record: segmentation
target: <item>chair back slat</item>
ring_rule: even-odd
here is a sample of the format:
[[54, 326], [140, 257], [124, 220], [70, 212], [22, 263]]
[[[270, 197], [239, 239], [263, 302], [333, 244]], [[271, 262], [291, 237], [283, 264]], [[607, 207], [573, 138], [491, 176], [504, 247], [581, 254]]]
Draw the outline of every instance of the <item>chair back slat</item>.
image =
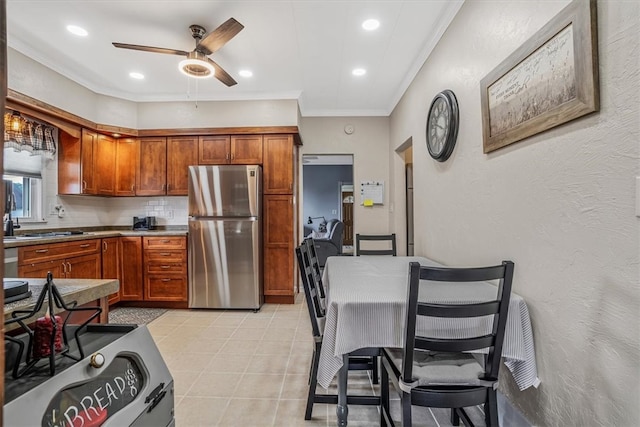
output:
[[418, 303], [417, 314], [422, 316], [439, 317], [464, 318], [473, 317], [478, 317], [490, 315], [495, 315], [499, 310], [499, 301], [490, 301], [488, 302], [469, 304], [444, 304], [424, 303], [420, 302]]
[[[383, 235], [372, 235], [356, 234], [356, 248], [355, 248], [357, 256], [364, 255], [388, 255], [397, 256], [396, 240], [396, 236], [394, 232], [393, 234]], [[391, 248], [375, 249], [361, 249], [361, 241], [386, 241], [390, 243]]]
[[460, 339], [446, 339], [428, 338], [416, 336], [415, 341], [415, 349], [419, 349], [442, 352], [459, 352], [470, 351], [487, 348], [492, 346], [494, 338], [494, 335], [484, 335], [484, 336]]
[[[511, 293], [514, 264], [510, 261], [503, 261], [502, 265], [478, 268], [454, 268], [421, 266], [416, 262], [411, 262], [409, 266], [407, 303], [407, 316], [405, 324], [405, 342], [402, 371], [403, 377], [407, 379], [412, 378], [414, 349], [443, 352], [461, 352], [489, 348], [484, 378], [489, 379], [497, 379], [507, 318], [509, 301]], [[430, 303], [419, 301], [421, 281], [456, 282], [484, 282], [498, 279], [495, 299], [481, 303], [467, 304], [454, 304]], [[416, 331], [419, 316], [460, 319], [489, 316], [492, 322], [489, 335], [486, 330], [479, 336], [471, 336], [463, 338], [445, 339], [425, 335], [420, 331]], [[428, 286], [422, 294], [428, 297]]]
[[295, 251], [299, 269], [301, 274], [301, 279], [305, 295], [305, 299], [309, 313], [313, 336], [318, 337], [322, 337], [322, 332], [320, 326], [320, 321], [324, 316], [324, 311], [313, 280], [313, 274], [308, 260], [306, 244], [302, 244], [294, 249]]
[[440, 281], [463, 282], [476, 282], [494, 280], [502, 278], [506, 267], [503, 265], [496, 266], [475, 268], [457, 268], [455, 269], [443, 267], [434, 267], [424, 268], [420, 270], [420, 280]]

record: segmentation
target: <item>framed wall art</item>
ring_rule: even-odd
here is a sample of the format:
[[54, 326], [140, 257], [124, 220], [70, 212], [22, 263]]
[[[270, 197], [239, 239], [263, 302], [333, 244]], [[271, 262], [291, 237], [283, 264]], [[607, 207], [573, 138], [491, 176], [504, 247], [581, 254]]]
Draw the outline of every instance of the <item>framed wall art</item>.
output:
[[574, 0], [524, 44], [480, 81], [483, 130], [483, 152], [487, 153], [595, 111], [599, 109], [598, 59], [597, 50], [596, 0]]

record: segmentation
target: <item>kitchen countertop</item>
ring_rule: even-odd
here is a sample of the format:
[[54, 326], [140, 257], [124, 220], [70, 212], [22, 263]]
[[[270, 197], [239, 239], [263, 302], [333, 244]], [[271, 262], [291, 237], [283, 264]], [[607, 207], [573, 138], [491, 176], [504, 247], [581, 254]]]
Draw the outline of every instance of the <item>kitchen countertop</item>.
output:
[[[36, 237], [25, 237], [18, 235], [13, 238], [3, 238], [4, 248], [12, 248], [26, 246], [74, 241], [125, 236], [133, 237], [140, 236], [188, 236], [187, 228], [184, 229], [152, 230], [139, 231], [129, 230], [90, 231], [83, 234], [66, 235], [58, 236]], [[38, 230], [28, 230], [31, 232], [41, 232]]]
[[[119, 281], [115, 279], [54, 279], [54, 283], [66, 304], [75, 301], [80, 305], [100, 299], [118, 291], [119, 287]], [[11, 319], [11, 314], [17, 310], [29, 310], [35, 307], [37, 300], [41, 293], [47, 279], [29, 278], [6, 279], [9, 280], [24, 280], [28, 282], [29, 288], [32, 292], [32, 297], [10, 303], [4, 304], [4, 321]], [[40, 311], [34, 314], [33, 318], [42, 317], [46, 311], [48, 303], [45, 297], [45, 301]], [[5, 326], [6, 331], [19, 327], [18, 323], [13, 323]], [[62, 311], [56, 307], [55, 312]]]

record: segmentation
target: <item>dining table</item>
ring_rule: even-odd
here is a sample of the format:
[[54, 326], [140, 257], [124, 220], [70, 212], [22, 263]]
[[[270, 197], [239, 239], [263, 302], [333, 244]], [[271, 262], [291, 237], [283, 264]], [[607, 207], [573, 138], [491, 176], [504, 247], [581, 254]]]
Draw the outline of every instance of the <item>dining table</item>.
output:
[[[414, 261], [423, 266], [442, 267], [440, 263], [424, 257], [392, 256], [337, 256], [328, 258], [322, 276], [326, 294], [325, 301], [326, 313], [317, 378], [321, 387], [328, 388], [337, 374], [338, 402], [336, 410], [339, 426], [346, 426], [348, 417], [347, 394], [348, 354], [356, 349], [374, 347], [403, 347], [407, 300], [409, 264]], [[503, 360], [521, 391], [539, 385], [530, 317], [524, 298], [512, 292], [510, 299], [502, 354]], [[460, 283], [430, 282], [421, 287], [419, 299], [431, 302], [458, 304], [482, 302], [497, 298], [497, 283], [487, 282]], [[486, 317], [480, 318], [447, 319], [429, 318], [418, 323], [417, 329], [434, 337], [459, 338], [485, 334], [491, 332], [492, 318]]]

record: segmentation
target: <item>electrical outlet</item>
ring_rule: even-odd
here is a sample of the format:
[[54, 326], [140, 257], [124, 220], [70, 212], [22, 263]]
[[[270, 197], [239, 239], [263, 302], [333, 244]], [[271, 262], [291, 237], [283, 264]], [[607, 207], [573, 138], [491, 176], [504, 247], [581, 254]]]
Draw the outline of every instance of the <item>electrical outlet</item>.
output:
[[335, 215], [337, 214], [337, 210], [333, 209], [335, 210], [332, 210], [332, 214]]

